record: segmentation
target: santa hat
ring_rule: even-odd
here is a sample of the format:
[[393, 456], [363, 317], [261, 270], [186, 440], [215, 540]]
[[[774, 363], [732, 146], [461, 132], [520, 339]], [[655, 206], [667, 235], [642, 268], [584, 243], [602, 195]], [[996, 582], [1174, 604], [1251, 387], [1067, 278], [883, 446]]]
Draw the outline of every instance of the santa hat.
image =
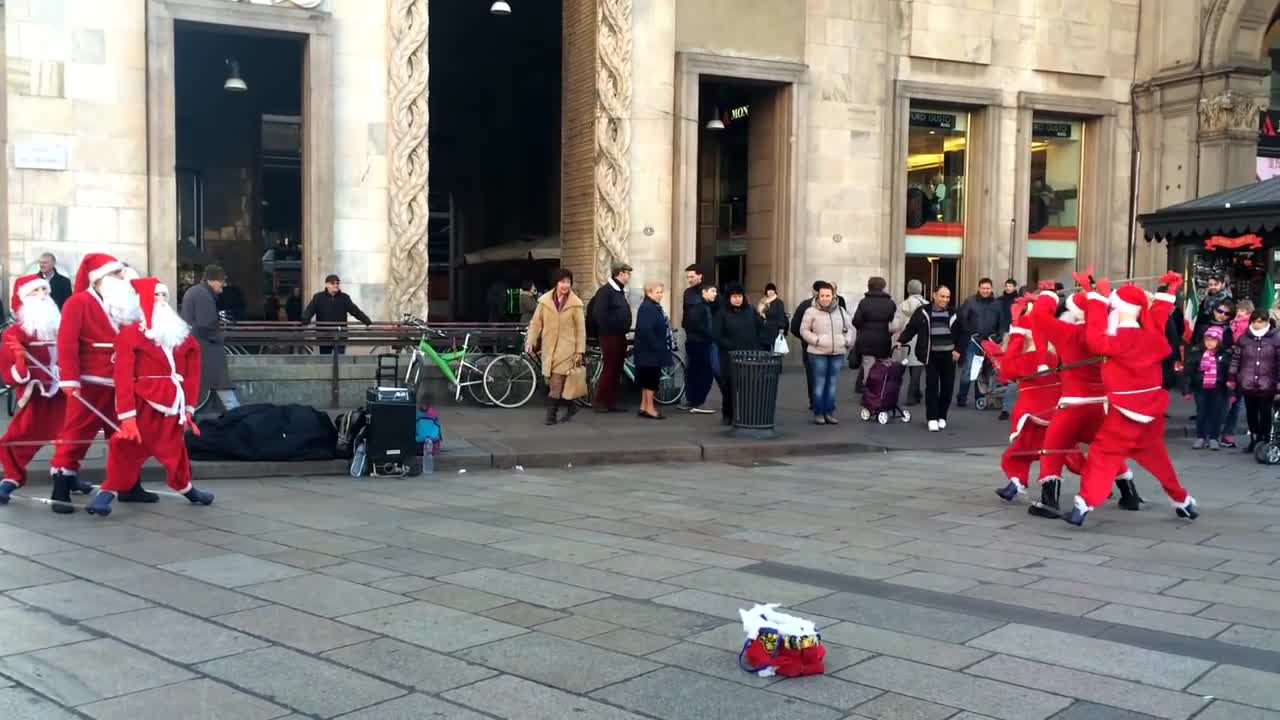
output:
[[124, 265], [113, 256], [103, 253], [90, 253], [83, 258], [79, 267], [74, 284], [73, 291], [78, 292], [87, 290], [98, 280], [106, 276], [123, 269]]
[[1087, 293], [1083, 292], [1077, 292], [1066, 297], [1065, 303], [1066, 307], [1072, 314], [1078, 318], [1083, 318], [1083, 308], [1087, 302]]
[[1111, 296], [1110, 303], [1112, 310], [1108, 318], [1108, 334], [1114, 334], [1118, 325], [1120, 312], [1129, 312], [1136, 313], [1141, 326], [1146, 327], [1150, 326], [1149, 317], [1149, 306], [1146, 292], [1135, 285], [1125, 285], [1114, 291]]
[[18, 277], [14, 282], [10, 306], [14, 315], [19, 313], [24, 301], [34, 292], [42, 288], [48, 291], [49, 283], [37, 273]]
[[139, 304], [142, 316], [141, 324], [144, 329], [151, 329], [155, 304], [155, 295], [157, 287], [163, 287], [157, 278], [148, 277], [136, 279], [130, 281], [139, 298]]

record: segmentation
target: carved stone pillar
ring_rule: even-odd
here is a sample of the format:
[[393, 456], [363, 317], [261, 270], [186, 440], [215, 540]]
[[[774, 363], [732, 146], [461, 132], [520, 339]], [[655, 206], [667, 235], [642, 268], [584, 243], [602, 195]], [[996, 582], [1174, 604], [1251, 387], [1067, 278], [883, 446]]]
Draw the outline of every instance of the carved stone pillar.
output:
[[389, 114], [388, 155], [390, 162], [390, 229], [387, 307], [395, 318], [408, 314], [425, 318], [428, 313], [428, 267], [427, 244], [428, 211], [428, 0], [388, 0], [388, 20], [390, 36], [389, 61]]
[[629, 158], [631, 137], [632, 79], [632, 0], [597, 0], [596, 149], [595, 184], [595, 285], [608, 280], [610, 265], [613, 261], [629, 262], [631, 176]]
[[1257, 148], [1257, 136], [1260, 113], [1266, 109], [1268, 102], [1265, 97], [1229, 88], [1200, 100], [1197, 109], [1199, 122], [1198, 135], [1200, 143], [1199, 192], [1204, 195], [1251, 183], [1256, 179], [1255, 159]]

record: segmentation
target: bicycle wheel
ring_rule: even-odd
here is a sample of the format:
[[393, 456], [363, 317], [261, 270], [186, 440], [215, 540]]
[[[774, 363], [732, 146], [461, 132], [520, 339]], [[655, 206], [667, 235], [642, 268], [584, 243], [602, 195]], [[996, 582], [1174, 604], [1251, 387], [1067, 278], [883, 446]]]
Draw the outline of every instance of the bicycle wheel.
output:
[[408, 364], [405, 377], [406, 387], [413, 389], [417, 387], [421, 374], [423, 358], [420, 352], [415, 350], [412, 355]]
[[663, 405], [672, 405], [676, 403], [683, 397], [685, 389], [685, 364], [679, 355], [673, 355], [674, 364], [670, 367], [662, 369], [659, 388], [655, 398], [656, 402]]
[[597, 353], [588, 352], [584, 358], [584, 363], [586, 367], [587, 383], [587, 394], [575, 401], [582, 407], [591, 407], [595, 389], [601, 373], [601, 356]]
[[467, 396], [475, 403], [487, 407], [492, 407], [496, 404], [491, 400], [486, 391], [484, 378], [486, 370], [494, 360], [494, 355], [478, 355], [467, 359], [465, 365], [460, 364], [458, 368], [458, 381], [462, 386]]
[[203, 410], [207, 406], [214, 394], [212, 389], [208, 389], [201, 391], [197, 398], [197, 402], [193, 406], [197, 413]]
[[484, 371], [484, 388], [490, 399], [497, 405], [504, 408], [514, 408], [522, 406], [532, 398], [538, 386], [539, 378], [538, 373], [528, 359], [521, 355], [508, 354], [496, 357]]

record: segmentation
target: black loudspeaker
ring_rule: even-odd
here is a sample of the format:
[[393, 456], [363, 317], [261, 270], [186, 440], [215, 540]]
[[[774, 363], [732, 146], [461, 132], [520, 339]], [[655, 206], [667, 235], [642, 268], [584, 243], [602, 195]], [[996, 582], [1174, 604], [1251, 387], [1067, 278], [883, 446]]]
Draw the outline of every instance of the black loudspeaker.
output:
[[416, 456], [416, 408], [414, 391], [403, 388], [376, 387], [367, 389], [366, 406], [368, 423], [365, 434], [368, 461], [373, 465], [398, 464], [411, 465]]

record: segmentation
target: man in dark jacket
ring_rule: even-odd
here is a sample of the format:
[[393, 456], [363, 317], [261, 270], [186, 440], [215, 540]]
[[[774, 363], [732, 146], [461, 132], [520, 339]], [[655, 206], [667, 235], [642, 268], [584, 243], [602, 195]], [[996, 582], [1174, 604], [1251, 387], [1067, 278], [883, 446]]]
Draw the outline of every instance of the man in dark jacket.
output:
[[853, 353], [858, 358], [859, 373], [855, 386], [855, 392], [860, 393], [868, 375], [876, 360], [889, 357], [891, 350], [891, 334], [890, 327], [897, 314], [897, 304], [885, 290], [887, 283], [883, 277], [873, 277], [868, 280], [868, 291], [859, 302], [853, 317], [852, 324], [857, 331]]
[[1012, 323], [1012, 307], [1014, 303], [1021, 295], [1017, 281], [1013, 278], [1009, 278], [1005, 283], [1003, 292], [1000, 298], [1001, 307], [1003, 316], [1001, 330], [1006, 333]]
[[49, 285], [51, 297], [60, 309], [72, 293], [72, 286], [69, 278], [57, 272], [56, 267], [56, 257], [51, 253], [43, 253], [38, 260], [39, 274]]
[[[1191, 341], [1191, 345], [1198, 345], [1205, 329], [1215, 320], [1213, 311], [1224, 303], [1233, 304], [1233, 299], [1231, 291], [1225, 280], [1225, 276], [1216, 272], [1207, 279], [1205, 293], [1200, 302], [1197, 313]], [[1190, 287], [1187, 292], [1191, 292]]]
[[[200, 346], [201, 370], [201, 397], [207, 392], [215, 392], [225, 412], [240, 406], [229, 377], [223, 332], [217, 307], [217, 298], [224, 288], [226, 277], [222, 268], [216, 265], [210, 265], [204, 268], [203, 281], [189, 288], [183, 295], [180, 305], [181, 316], [190, 327]], [[188, 398], [188, 404], [197, 405], [197, 398]]]
[[726, 291], [727, 301], [716, 314], [713, 334], [719, 355], [720, 371], [718, 379], [722, 397], [722, 424], [730, 426], [733, 422], [733, 380], [731, 351], [764, 350], [772, 341], [764, 324], [764, 319], [748, 301], [742, 285], [729, 285]]
[[819, 280], [813, 283], [811, 297], [801, 302], [797, 307], [790, 321], [790, 333], [800, 341], [800, 350], [799, 354], [803, 363], [806, 377], [807, 395], [810, 400], [810, 410], [812, 410], [813, 384], [813, 374], [806, 345], [800, 331], [803, 318], [805, 313], [812, 305], [817, 296], [819, 289], [827, 284], [823, 281]]
[[685, 306], [684, 326], [685, 330], [685, 346], [688, 358], [686, 373], [686, 392], [681, 408], [694, 413], [710, 413], [715, 412], [703, 407], [715, 377], [712, 361], [712, 353], [714, 349], [713, 328], [719, 290], [712, 284], [703, 284], [698, 288], [699, 304]]
[[626, 354], [627, 336], [632, 326], [632, 315], [625, 289], [632, 272], [632, 267], [625, 263], [616, 262], [611, 266], [611, 279], [599, 288], [589, 305], [594, 328], [598, 338], [602, 356], [600, 377], [594, 390], [593, 403], [594, 410], [601, 413], [622, 412], [617, 406], [617, 395]]
[[[978, 285], [978, 292], [964, 303], [957, 312], [956, 323], [961, 326], [966, 339], [964, 346], [956, 349], [961, 353], [956, 403], [958, 407], [965, 407], [971, 383], [970, 366], [974, 358], [984, 356], [980, 346], [981, 341], [989, 339], [999, 343], [1003, 335], [1002, 324], [1004, 316], [1001, 304], [994, 296], [992, 279], [988, 278], [981, 278]], [[981, 391], [975, 386], [975, 398], [981, 397]]]
[[[330, 274], [325, 279], [325, 290], [316, 293], [308, 304], [302, 315], [302, 324], [310, 323], [313, 317], [318, 323], [345, 324], [348, 316], [354, 316], [366, 325], [370, 325], [372, 321], [353, 301], [350, 296], [340, 290], [340, 278], [335, 274]], [[344, 353], [344, 346], [339, 345], [333, 347], [321, 346], [320, 354]]]

